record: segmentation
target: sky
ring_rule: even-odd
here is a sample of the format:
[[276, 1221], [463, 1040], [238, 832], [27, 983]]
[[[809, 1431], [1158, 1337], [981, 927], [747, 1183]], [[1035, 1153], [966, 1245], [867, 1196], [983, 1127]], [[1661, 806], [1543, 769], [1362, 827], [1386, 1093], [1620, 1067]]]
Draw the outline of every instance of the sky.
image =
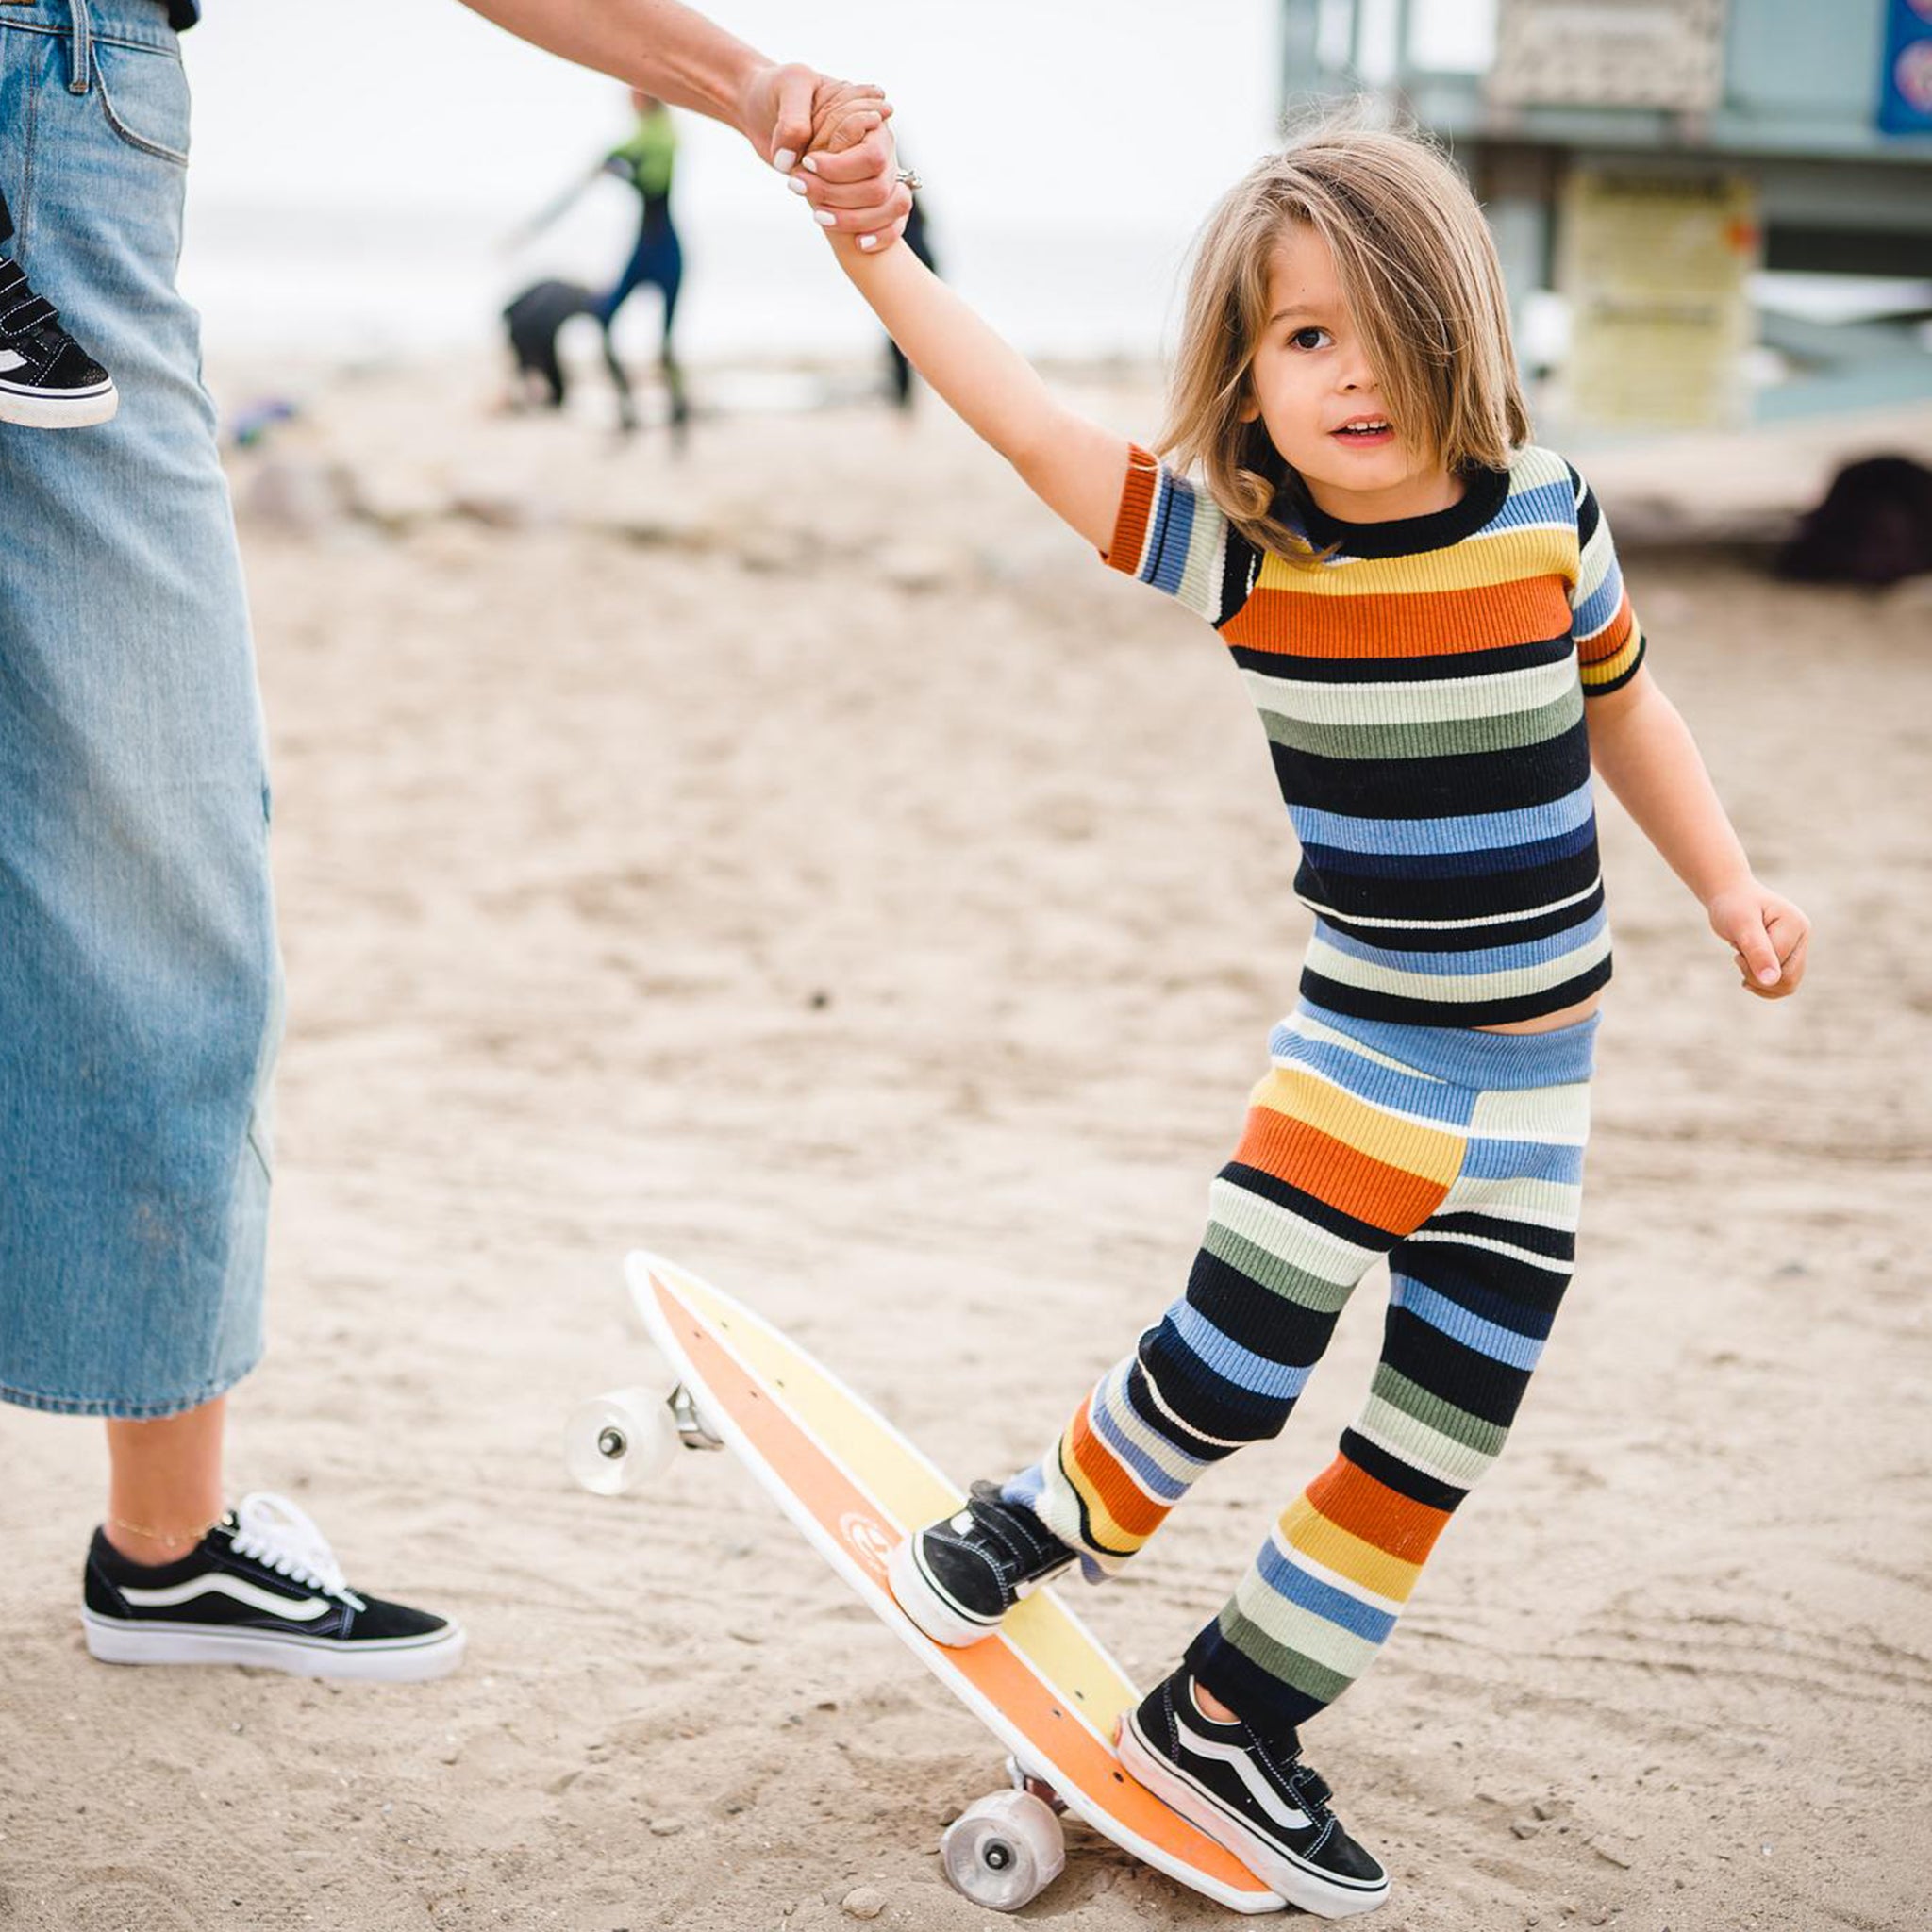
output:
[[[636, 203], [621, 184], [601, 180], [538, 246], [508, 251], [502, 239], [626, 132], [623, 88], [521, 44], [452, 0], [383, 0], [379, 32], [350, 31], [341, 0], [209, 0], [206, 22], [183, 40], [196, 109], [183, 286], [204, 310], [210, 348], [321, 350], [353, 358], [491, 339], [503, 300], [541, 274], [597, 283], [613, 277], [625, 254]], [[943, 268], [1033, 353], [1153, 353], [1170, 319], [1185, 246], [1219, 193], [1270, 143], [1280, 104], [1277, 0], [976, 0], [969, 7], [908, 0], [712, 0], [711, 15], [761, 51], [886, 86], [907, 158], [920, 169]], [[685, 116], [675, 203], [689, 258], [682, 344], [689, 359], [818, 356], [872, 341], [805, 208], [731, 131]], [[1489, 12], [1486, 0], [1426, 0], [1424, 25], [1452, 36]], [[623, 319], [626, 349], [649, 345], [656, 327], [645, 297]]]

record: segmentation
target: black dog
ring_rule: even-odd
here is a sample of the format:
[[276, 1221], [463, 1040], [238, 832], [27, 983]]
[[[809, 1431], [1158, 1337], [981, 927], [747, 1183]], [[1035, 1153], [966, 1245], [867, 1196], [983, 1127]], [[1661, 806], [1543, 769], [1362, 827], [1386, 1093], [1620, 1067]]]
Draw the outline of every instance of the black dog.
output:
[[618, 396], [620, 427], [627, 433], [639, 426], [629, 381], [612, 344], [608, 324], [599, 314], [599, 298], [591, 290], [555, 278], [536, 283], [514, 298], [502, 313], [516, 365], [520, 400], [526, 396], [533, 375], [544, 385], [548, 408], [562, 408], [569, 386], [558, 354], [558, 338], [564, 324], [579, 316], [591, 316], [599, 323], [604, 360]]
[[1793, 579], [1886, 585], [1932, 570], [1932, 469], [1905, 457], [1888, 455], [1845, 465], [1834, 477], [1822, 503], [1804, 516], [1798, 532], [1784, 547], [1777, 559], [1778, 574]]

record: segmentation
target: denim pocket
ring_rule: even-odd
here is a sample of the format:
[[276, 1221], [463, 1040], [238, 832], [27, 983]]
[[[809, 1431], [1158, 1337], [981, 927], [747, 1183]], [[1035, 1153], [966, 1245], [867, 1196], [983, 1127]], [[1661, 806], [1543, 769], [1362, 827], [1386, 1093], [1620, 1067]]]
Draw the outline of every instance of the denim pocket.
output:
[[184, 68], [178, 55], [95, 41], [92, 49], [97, 87], [108, 124], [125, 143], [138, 151], [184, 168], [188, 162], [190, 139], [190, 92]]

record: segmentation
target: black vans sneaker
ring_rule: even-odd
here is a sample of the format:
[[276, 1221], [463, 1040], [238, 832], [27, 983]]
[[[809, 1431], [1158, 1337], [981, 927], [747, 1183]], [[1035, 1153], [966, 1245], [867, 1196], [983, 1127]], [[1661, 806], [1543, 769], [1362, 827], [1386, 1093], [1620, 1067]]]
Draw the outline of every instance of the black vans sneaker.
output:
[[160, 1566], [139, 1565], [123, 1557], [96, 1528], [86, 1564], [82, 1618], [88, 1649], [97, 1660], [133, 1664], [216, 1663], [254, 1666], [315, 1677], [408, 1682], [441, 1677], [460, 1663], [466, 1640], [460, 1624], [430, 1613], [358, 1594], [348, 1589], [327, 1543], [305, 1513], [282, 1497], [253, 1493], [211, 1529], [187, 1557]]
[[0, 421], [44, 428], [78, 427], [106, 422], [115, 414], [119, 397], [108, 373], [89, 356], [60, 324], [55, 307], [34, 291], [24, 272], [10, 257], [0, 255]]
[[1245, 1867], [1292, 1905], [1315, 1916], [1336, 1918], [1371, 1911], [1387, 1901], [1389, 1875], [1377, 1860], [1351, 1838], [1329, 1807], [1330, 1789], [1318, 1773], [1299, 1761], [1299, 1743], [1291, 1731], [1284, 1743], [1270, 1743], [1242, 1722], [1220, 1723], [1206, 1716], [1195, 1698], [1193, 1678], [1184, 1667], [1158, 1686], [1123, 1722], [1117, 1744], [1121, 1764], [1134, 1778], [1233, 1854]]
[[1057, 1539], [1029, 1508], [1004, 1501], [995, 1484], [975, 1481], [965, 1507], [916, 1533], [891, 1554], [888, 1574], [895, 1599], [914, 1624], [937, 1643], [964, 1648], [988, 1637], [1016, 1602], [1072, 1565], [1077, 1554]]

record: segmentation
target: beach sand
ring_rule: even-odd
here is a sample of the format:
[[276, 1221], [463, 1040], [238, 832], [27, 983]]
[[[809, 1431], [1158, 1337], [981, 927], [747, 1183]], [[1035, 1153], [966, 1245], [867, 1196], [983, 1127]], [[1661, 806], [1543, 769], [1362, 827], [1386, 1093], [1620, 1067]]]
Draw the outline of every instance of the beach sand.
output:
[[[425, 386], [403, 371], [315, 390], [308, 416], [235, 465], [275, 763], [275, 853], [290, 979], [267, 1359], [232, 1402], [232, 1485], [286, 1491], [323, 1522], [355, 1583], [453, 1609], [472, 1633], [465, 1670], [423, 1689], [326, 1688], [255, 1672], [111, 1671], [86, 1658], [74, 1612], [105, 1461], [97, 1425], [0, 1410], [0, 1922], [24, 1930], [291, 1927], [797, 1932], [843, 1924], [854, 1888], [876, 1889], [880, 1925], [941, 1932], [989, 1923], [945, 1888], [933, 1852], [943, 1823], [1001, 1778], [992, 1742], [855, 1602], [727, 1457], [689, 1460], [664, 1493], [605, 1503], [569, 1486], [558, 1454], [564, 1414], [638, 1363], [619, 1268], [633, 1244], [678, 1257], [796, 1333], [963, 1481], [1038, 1454], [1090, 1380], [1178, 1290], [1306, 938], [1289, 836], [1247, 697], [1205, 627], [1100, 567], [935, 408], [908, 428], [863, 409], [702, 424], [682, 461], [656, 435], [620, 451], [592, 420], [489, 421], [469, 376]], [[1387, 1932], [1614, 1924], [1644, 1932], [1924, 1925], [1932, 1700], [1932, 1351], [1924, 1234], [1931, 1142], [1932, 593], [1791, 590], [1723, 541], [1815, 496], [1837, 449], [1932, 448], [1928, 413], [1590, 461], [1619, 533], [1659, 677], [1690, 719], [1759, 868], [1817, 921], [1811, 980], [1791, 1005], [1750, 1000], [1690, 900], [1612, 805], [1604, 830], [1619, 967], [1604, 1031], [1580, 1271], [1507, 1456], [1447, 1534], [1388, 1654], [1307, 1738], [1349, 1823], [1394, 1872]], [[1386, 1276], [1365, 1281], [1286, 1434], [1212, 1473], [1130, 1574], [1076, 1604], [1141, 1678], [1166, 1669], [1359, 1404], [1378, 1341]], [[1225, 1915], [1074, 1828], [1065, 1875], [1027, 1916], [1074, 1931], [1226, 1924]], [[1094, 406], [1146, 433], [1152, 396], [1119, 388]]]

